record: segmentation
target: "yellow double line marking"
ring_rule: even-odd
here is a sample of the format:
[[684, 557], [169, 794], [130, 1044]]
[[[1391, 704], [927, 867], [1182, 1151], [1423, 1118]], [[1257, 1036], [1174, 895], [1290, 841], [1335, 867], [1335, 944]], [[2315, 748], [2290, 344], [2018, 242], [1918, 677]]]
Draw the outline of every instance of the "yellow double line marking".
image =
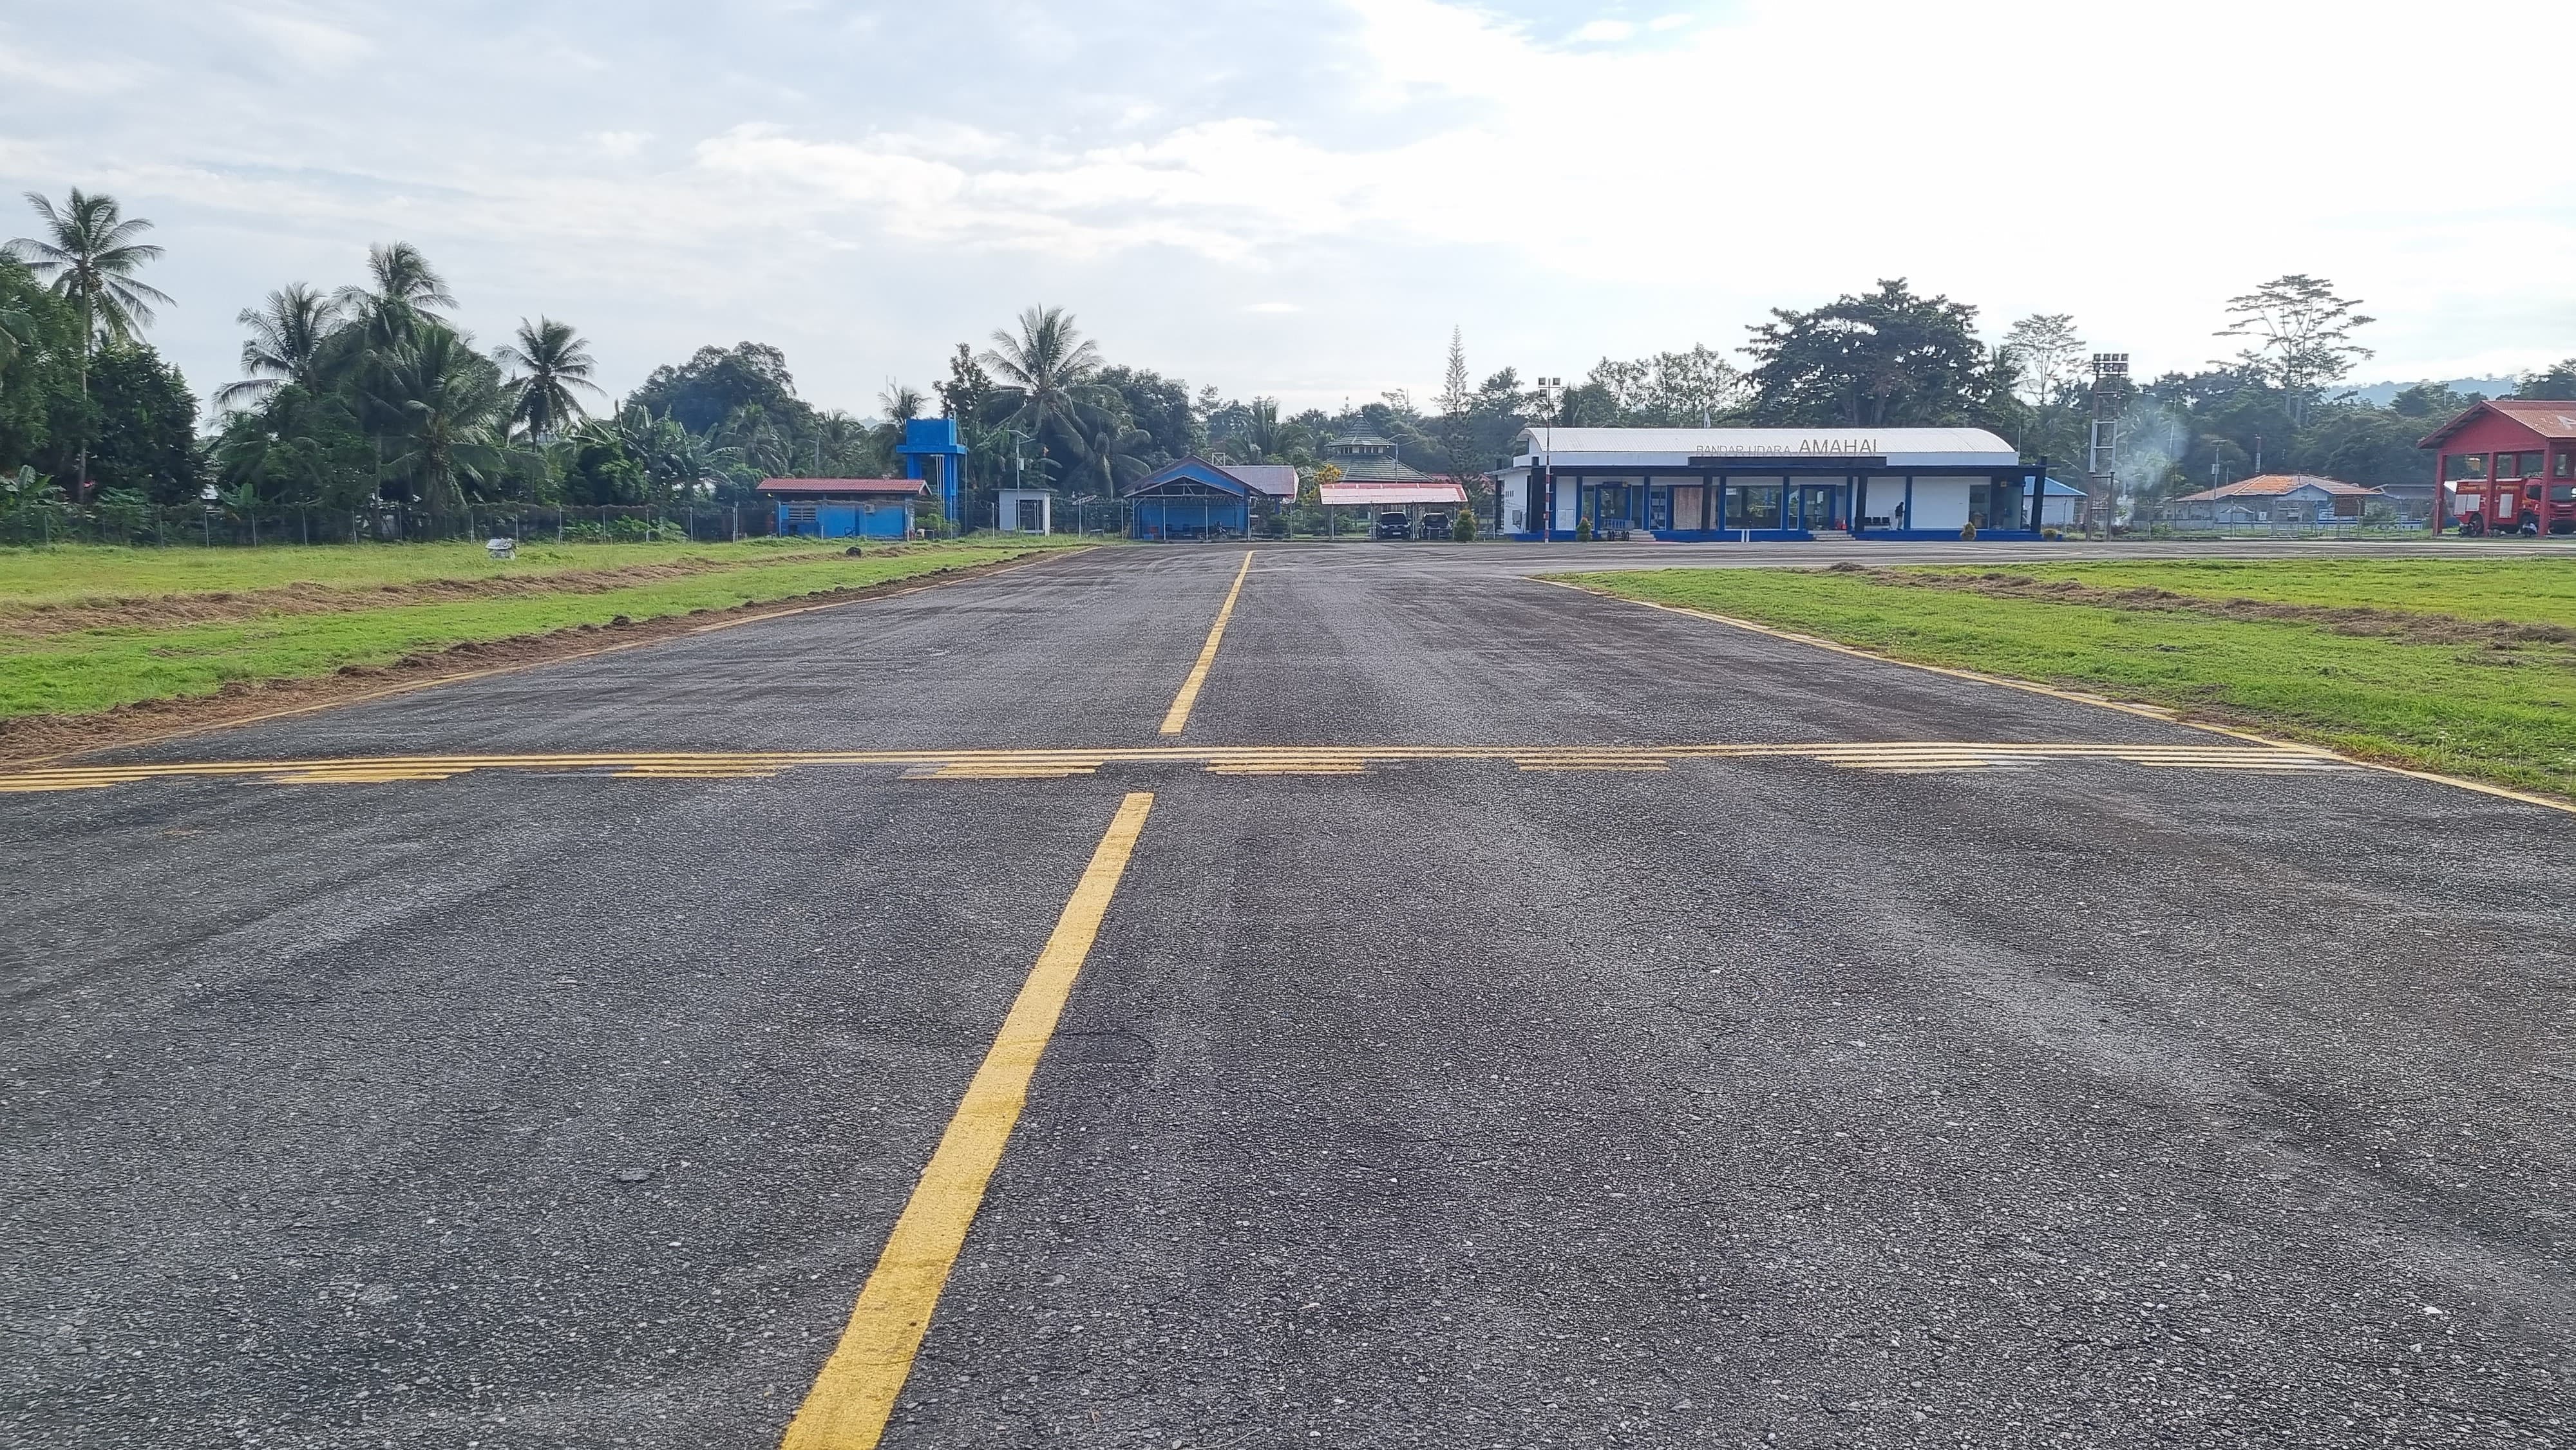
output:
[[1195, 702], [1216, 657], [1225, 631], [1253, 561], [1253, 551], [1247, 551], [1198, 656], [1160, 725], [1158, 733], [1168, 736], [1182, 734]]
[[197, 778], [248, 778], [275, 784], [318, 785], [437, 781], [477, 771], [607, 774], [617, 779], [666, 781], [760, 779], [804, 767], [898, 767], [910, 778], [933, 780], [1024, 780], [1089, 776], [1110, 765], [1195, 767], [1224, 776], [1349, 775], [1380, 765], [1420, 761], [1507, 761], [1524, 771], [1657, 771], [1686, 760], [1796, 759], [1857, 770], [1916, 771], [2009, 768], [2041, 762], [2099, 760], [2151, 767], [2264, 771], [2348, 768], [2354, 763], [2322, 750], [2256, 744], [1891, 741], [1706, 743], [1648, 746], [1181, 746], [741, 752], [615, 752], [503, 755], [434, 755], [46, 766], [0, 777], [0, 794], [87, 790], [149, 781]]
[[1148, 792], [1127, 794], [948, 1125], [856, 1302], [847, 1326], [785, 1434], [783, 1450], [869, 1450], [877, 1444], [906, 1379], [941, 1293], [1026, 1101], [1029, 1086], [1129, 860], [1154, 799]]

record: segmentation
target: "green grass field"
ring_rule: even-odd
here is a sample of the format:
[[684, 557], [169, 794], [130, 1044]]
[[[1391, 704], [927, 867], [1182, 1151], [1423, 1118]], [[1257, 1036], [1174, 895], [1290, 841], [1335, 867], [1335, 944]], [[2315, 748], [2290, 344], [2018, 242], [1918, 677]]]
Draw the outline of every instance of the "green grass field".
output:
[[2351, 558], [2310, 560], [2195, 560], [2088, 563], [2032, 563], [1926, 570], [1965, 576], [1994, 571], [2043, 580], [2068, 579], [2105, 588], [2157, 588], [2205, 599], [2238, 599], [2328, 607], [2369, 607], [2470, 619], [2576, 626], [2576, 561], [2465, 558], [2400, 560]]
[[[78, 550], [25, 551], [51, 572], [39, 585], [8, 576], [20, 557], [0, 558], [0, 578], [35, 602], [150, 598], [164, 594], [253, 590], [305, 581], [351, 586], [351, 607], [327, 612], [273, 613], [170, 627], [100, 628], [41, 634], [0, 630], [0, 718], [86, 714], [141, 700], [210, 694], [230, 683], [324, 676], [346, 665], [381, 666], [422, 651], [609, 622], [621, 614], [635, 621], [782, 599], [838, 588], [857, 588], [1015, 558], [1036, 551], [1025, 541], [1016, 545], [916, 545], [848, 558], [842, 549], [769, 545], [583, 546], [523, 551], [515, 572], [527, 578], [580, 572], [595, 592], [544, 592], [370, 606], [368, 587], [440, 579], [489, 579], [513, 566], [492, 566], [480, 550], [437, 546], [198, 551]], [[713, 562], [710, 571], [599, 589], [595, 571], [637, 564], [666, 564], [685, 556]]]
[[[68, 545], [45, 548], [0, 548], [0, 604], [29, 604], [245, 591], [302, 584], [355, 588], [445, 580], [477, 580], [618, 569], [641, 565], [711, 562], [749, 567], [799, 557], [840, 557], [849, 541], [763, 538], [736, 543], [522, 544], [514, 561], [492, 561], [481, 543], [391, 544], [255, 548], [133, 548]], [[1025, 551], [1040, 541], [994, 536], [940, 546], [945, 549]]]
[[[1910, 660], [2078, 688], [2111, 697], [2172, 707], [2192, 718], [2247, 727], [2384, 761], [2576, 797], [2576, 647], [2520, 638], [2497, 624], [2576, 627], [2576, 565], [2548, 560], [2066, 563], [1940, 571], [1955, 580], [1997, 572], [2041, 579], [2070, 578], [2102, 589], [2161, 589], [2211, 602], [2213, 611], [2048, 600], [1904, 586], [1906, 571], [1822, 572], [1745, 569], [1688, 569], [1567, 576], [1591, 589], [1789, 628]], [[2229, 617], [2219, 610], [2232, 599], [2266, 600], [2330, 609], [2369, 605], [2412, 633], [2366, 636], [2313, 621]]]

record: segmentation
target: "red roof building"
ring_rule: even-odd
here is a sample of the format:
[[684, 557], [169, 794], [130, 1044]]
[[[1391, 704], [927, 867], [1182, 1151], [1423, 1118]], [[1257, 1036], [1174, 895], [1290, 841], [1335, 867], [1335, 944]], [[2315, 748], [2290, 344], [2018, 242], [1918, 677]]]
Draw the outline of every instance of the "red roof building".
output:
[[2433, 528], [2436, 533], [2456, 518], [2467, 532], [2576, 533], [2576, 401], [2510, 399], [2477, 403], [2422, 440], [2418, 447], [2440, 450]]

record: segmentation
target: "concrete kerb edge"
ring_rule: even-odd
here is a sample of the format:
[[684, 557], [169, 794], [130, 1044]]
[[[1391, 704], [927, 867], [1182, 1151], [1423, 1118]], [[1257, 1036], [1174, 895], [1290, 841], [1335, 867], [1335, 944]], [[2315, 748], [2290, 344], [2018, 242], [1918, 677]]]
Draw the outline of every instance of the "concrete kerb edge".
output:
[[1867, 649], [1701, 609], [1633, 598], [1596, 587], [1558, 579], [1531, 577], [1528, 582], [1563, 588], [1601, 598], [1681, 615], [1843, 655], [2118, 712], [2253, 743], [2575, 815], [2576, 803], [2435, 772], [2425, 771], [2351, 755], [2301, 741], [2284, 740], [2233, 727], [2191, 719], [2166, 707], [2120, 701], [2029, 681], [1907, 660]]
[[339, 709], [454, 684], [534, 670], [798, 615], [873, 603], [974, 579], [981, 579], [1093, 551], [1098, 545], [1081, 545], [970, 572], [944, 576], [935, 575], [863, 597], [768, 610], [696, 626], [678, 634], [643, 640], [615, 642], [542, 660], [442, 675], [340, 698], [216, 722], [184, 726], [160, 733], [10, 762], [13, 767], [31, 767], [71, 761], [108, 751], [144, 747], [299, 716]]

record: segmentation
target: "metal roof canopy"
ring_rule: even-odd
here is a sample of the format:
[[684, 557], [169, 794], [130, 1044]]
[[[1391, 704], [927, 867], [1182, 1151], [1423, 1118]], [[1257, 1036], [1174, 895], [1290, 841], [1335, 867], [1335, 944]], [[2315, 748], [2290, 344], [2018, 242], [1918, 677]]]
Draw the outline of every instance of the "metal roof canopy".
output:
[[1675, 471], [1758, 471], [1770, 466], [1901, 472], [1911, 468], [2021, 468], [2017, 449], [1990, 431], [1973, 428], [1573, 428], [1538, 426], [1526, 429], [1518, 436], [1516, 465], [1606, 471], [1646, 468]]
[[1456, 482], [1444, 480], [1429, 480], [1421, 482], [1391, 483], [1339, 483], [1318, 485], [1319, 501], [1326, 506], [1359, 506], [1400, 507], [1435, 504], [1462, 506], [1468, 501], [1464, 487]]

